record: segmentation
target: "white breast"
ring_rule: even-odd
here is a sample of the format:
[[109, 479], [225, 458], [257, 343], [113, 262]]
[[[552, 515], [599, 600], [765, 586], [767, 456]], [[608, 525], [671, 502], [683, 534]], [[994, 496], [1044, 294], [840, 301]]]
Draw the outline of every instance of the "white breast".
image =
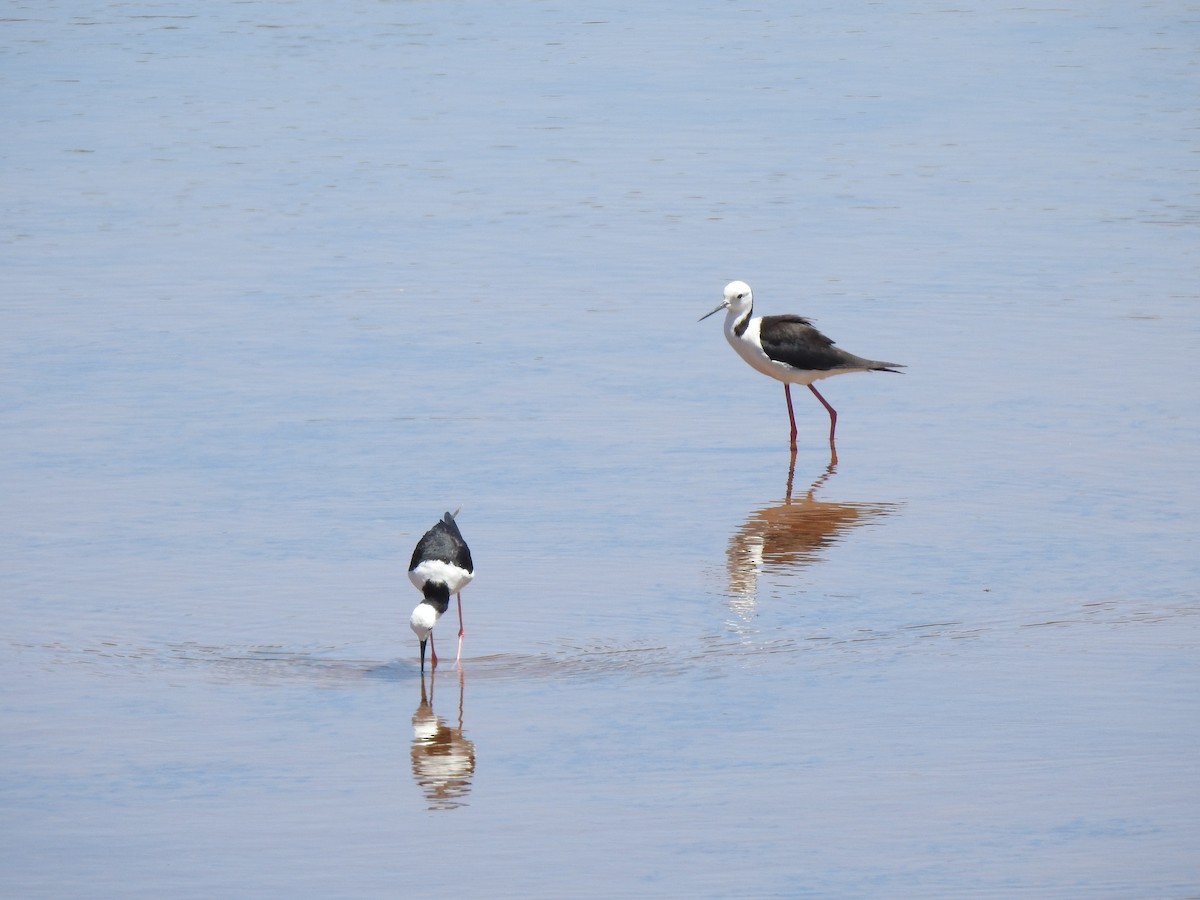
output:
[[727, 321], [724, 331], [728, 342], [743, 359], [757, 371], [783, 382], [806, 385], [834, 373], [798, 370], [769, 358], [759, 344], [759, 330], [761, 326], [761, 318], [754, 318], [740, 337], [733, 330], [733, 322]]

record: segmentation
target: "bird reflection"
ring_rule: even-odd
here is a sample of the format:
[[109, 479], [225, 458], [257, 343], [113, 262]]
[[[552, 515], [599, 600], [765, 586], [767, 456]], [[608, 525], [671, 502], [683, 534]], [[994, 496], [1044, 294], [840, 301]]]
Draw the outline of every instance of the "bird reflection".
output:
[[421, 677], [421, 696], [420, 703], [412, 718], [414, 736], [411, 749], [411, 760], [414, 780], [424, 793], [430, 809], [452, 809], [465, 805], [475, 767], [475, 743], [463, 736], [464, 673], [460, 668], [458, 672], [459, 698], [457, 726], [451, 727], [433, 711], [433, 697], [436, 676], [431, 676], [427, 695], [424, 673]]
[[731, 610], [740, 618], [748, 620], [754, 615], [757, 598], [757, 580], [760, 573], [793, 571], [819, 561], [823, 551], [843, 538], [849, 530], [891, 513], [899, 505], [894, 503], [830, 502], [816, 500], [816, 492], [836, 473], [837, 457], [832, 455], [829, 465], [812, 483], [802, 497], [793, 500], [793, 483], [796, 455], [793, 451], [789, 468], [785, 497], [782, 503], [755, 510], [729, 541], [727, 556]]

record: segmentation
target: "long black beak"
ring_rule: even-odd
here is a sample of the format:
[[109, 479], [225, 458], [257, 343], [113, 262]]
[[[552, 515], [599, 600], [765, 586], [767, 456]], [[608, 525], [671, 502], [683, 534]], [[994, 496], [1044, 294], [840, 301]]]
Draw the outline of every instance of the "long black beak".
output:
[[424, 674], [425, 670], [425, 660], [427, 640], [420, 640], [421, 673]]
[[701, 321], [722, 310], [727, 308], [727, 304], [724, 302], [709, 313], [704, 315], [697, 321]]

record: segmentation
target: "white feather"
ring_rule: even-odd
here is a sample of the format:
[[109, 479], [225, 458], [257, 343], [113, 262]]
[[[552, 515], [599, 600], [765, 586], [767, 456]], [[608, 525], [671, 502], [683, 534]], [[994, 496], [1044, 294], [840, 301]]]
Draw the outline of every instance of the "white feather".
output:
[[440, 560], [424, 560], [408, 573], [411, 582], [420, 590], [428, 582], [440, 583], [445, 584], [451, 594], [455, 594], [462, 590], [473, 579], [474, 573], [448, 562]]
[[432, 605], [422, 602], [414, 609], [410, 621], [410, 627], [420, 641], [426, 640], [437, 621], [440, 615]]

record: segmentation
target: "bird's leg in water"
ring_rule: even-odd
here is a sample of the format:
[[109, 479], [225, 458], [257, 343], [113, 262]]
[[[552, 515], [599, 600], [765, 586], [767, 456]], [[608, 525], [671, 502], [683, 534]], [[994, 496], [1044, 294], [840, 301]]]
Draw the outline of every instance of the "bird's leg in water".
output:
[[789, 416], [790, 426], [790, 449], [794, 451], [797, 449], [796, 439], [797, 437], [797, 431], [790, 392], [790, 384], [784, 381], [785, 389], [785, 394]]
[[456, 665], [461, 661], [461, 654], [464, 632], [461, 603], [461, 593], [457, 593], [458, 608], [460, 623], [460, 629], [458, 633], [458, 652], [456, 658]]
[[829, 436], [830, 444], [832, 449], [834, 445], [834, 440], [837, 418], [837, 412], [823, 397], [812, 384], [808, 385], [810, 390], [826, 409], [830, 415], [831, 425]]

